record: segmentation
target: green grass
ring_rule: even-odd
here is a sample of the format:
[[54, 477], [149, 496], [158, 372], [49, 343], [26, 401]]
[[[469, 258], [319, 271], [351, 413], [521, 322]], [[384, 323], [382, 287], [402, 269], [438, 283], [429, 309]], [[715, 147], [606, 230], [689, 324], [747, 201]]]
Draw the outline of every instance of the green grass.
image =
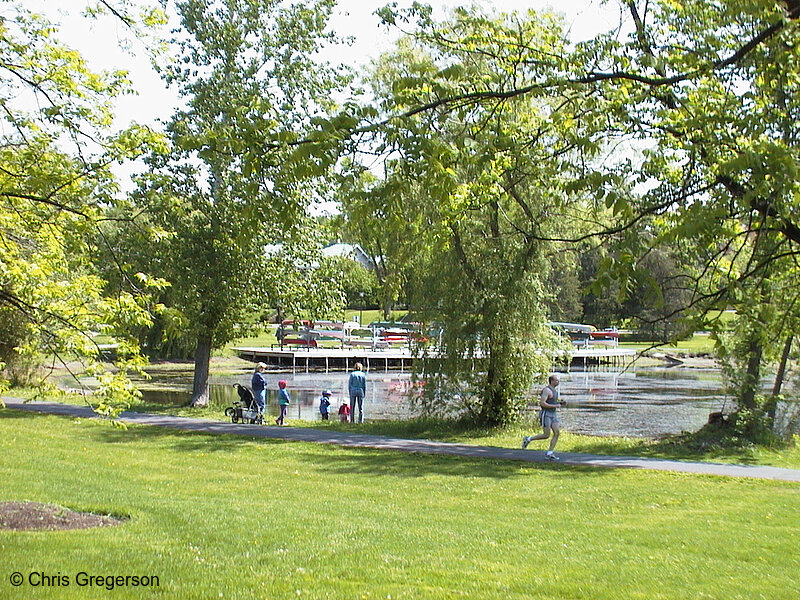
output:
[[[372, 322], [377, 321], [384, 321], [384, 315], [382, 310], [375, 309], [363, 310], [363, 311], [356, 309], [345, 309], [345, 320], [348, 321], [357, 320], [360, 316], [362, 325], [367, 325]], [[391, 310], [389, 321], [397, 321], [402, 317], [407, 314], [408, 310]]]
[[[558, 451], [621, 456], [631, 456], [772, 466], [800, 469], [800, 437], [773, 448], [759, 446], [733, 447], [719, 447], [710, 445], [706, 450], [701, 451], [674, 438], [659, 440], [634, 438], [585, 436], [562, 431], [557, 447]], [[466, 444], [517, 448], [523, 435], [541, 432], [537, 426], [520, 424], [503, 428], [475, 428], [459, 422], [443, 420], [418, 418], [401, 421], [382, 421], [366, 422], [360, 425], [344, 424], [337, 421], [321, 422], [290, 421], [291, 426], [351, 431], [391, 437], [435, 440]], [[546, 449], [546, 442], [533, 442], [531, 449]]]
[[632, 348], [641, 351], [653, 348], [652, 352], [682, 353], [691, 355], [706, 354], [712, 354], [714, 351], [714, 343], [709, 334], [705, 333], [695, 333], [690, 339], [681, 341], [674, 344], [670, 344], [654, 347], [655, 342], [621, 342], [619, 347], [626, 348]]
[[[122, 526], [82, 531], [42, 532], [0, 531], [3, 571], [0, 580], [0, 597], [10, 600], [36, 598], [268, 598], [559, 599], [796, 598], [800, 580], [796, 550], [798, 486], [793, 484], [623, 470], [596, 470], [450, 457], [439, 457], [173, 432], [137, 426], [122, 432], [105, 424], [0, 410], [0, 500], [28, 500], [131, 517]], [[159, 576], [158, 589], [119, 588], [112, 593], [100, 588], [10, 586], [8, 577], [13, 571], [50, 573], [143, 574]]]

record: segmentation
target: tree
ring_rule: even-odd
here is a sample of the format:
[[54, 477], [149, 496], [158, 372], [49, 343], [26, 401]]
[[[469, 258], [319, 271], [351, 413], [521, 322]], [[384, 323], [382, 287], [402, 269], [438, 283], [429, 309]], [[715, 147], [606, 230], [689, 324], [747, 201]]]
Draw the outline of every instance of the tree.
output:
[[[690, 309], [704, 323], [725, 306], [740, 308], [748, 342], [735, 353], [746, 382], [738, 396], [742, 410], [759, 409], [753, 387], [773, 347], [782, 348], [787, 335], [772, 335], [784, 324], [797, 322], [796, 289], [782, 283], [794, 279], [800, 230], [798, 222], [797, 157], [797, 40], [800, 5], [795, 1], [741, 0], [734, 2], [641, 2], [626, 0], [634, 32], [627, 38], [615, 31], [571, 48], [551, 44], [535, 53], [528, 40], [506, 35], [484, 20], [485, 37], [479, 33], [461, 37], [450, 31], [440, 36], [426, 9], [416, 6], [404, 18], [417, 17], [417, 40], [440, 43], [448, 52], [499, 63], [492, 73], [460, 87], [451, 83], [467, 69], [456, 59], [436, 70], [407, 73], [395, 86], [400, 92], [411, 89], [418, 93], [401, 95], [384, 123], [414, 119], [434, 128], [447, 118], [458, 119], [477, 111], [498, 111], [522, 98], [541, 103], [543, 98], [561, 98], [572, 111], [554, 110], [524, 127], [508, 147], [519, 153], [529, 149], [532, 136], [557, 129], [569, 136], [584, 168], [566, 174], [569, 191], [605, 204], [608, 213], [590, 212], [572, 235], [543, 234], [539, 241], [578, 244], [597, 239], [609, 248], [597, 276], [600, 284], [618, 280], [623, 300], [648, 278], [648, 258], [658, 247], [681, 247], [686, 278], [678, 291], [689, 300], [662, 315], [667, 318]], [[524, 56], [526, 77], [505, 57]], [[400, 23], [401, 16], [387, 8], [382, 14], [389, 23]], [[433, 165], [444, 163], [422, 143]], [[548, 160], [558, 165], [562, 155], [552, 154]], [[608, 150], [623, 146], [630, 151], [616, 154]], [[767, 309], [779, 297], [777, 310]], [[597, 159], [600, 144], [605, 160]]]
[[183, 313], [196, 342], [192, 405], [204, 405], [208, 399], [208, 374], [211, 349], [229, 341], [238, 331], [236, 325], [244, 322], [282, 282], [264, 280], [267, 266], [263, 248], [269, 243], [299, 237], [305, 210], [315, 194], [314, 180], [336, 159], [337, 143], [299, 143], [311, 129], [312, 122], [333, 106], [330, 94], [346, 80], [330, 66], [316, 62], [315, 55], [329, 35], [324, 32], [334, 0], [320, 0], [297, 5], [274, 0], [223, 1], [186, 0], [177, 4], [182, 26], [173, 42], [179, 54], [163, 71], [168, 83], [178, 85], [187, 104], [176, 112], [168, 127], [173, 149], [169, 155], [152, 157], [150, 174], [141, 180], [141, 192], [135, 200], [167, 234], [156, 251], [158, 265], [173, 287], [172, 305]]
[[343, 229], [349, 238], [359, 243], [370, 254], [375, 265], [374, 275], [378, 283], [376, 303], [381, 307], [384, 319], [388, 320], [395, 304], [401, 300], [408, 300], [404, 289], [408, 280], [407, 264], [411, 264], [414, 252], [406, 242], [409, 231], [403, 213], [383, 203], [387, 198], [380, 193], [384, 183], [357, 163], [347, 163], [349, 174], [342, 178], [340, 190]]
[[423, 320], [442, 329], [438, 344], [421, 363], [429, 382], [428, 407], [442, 406], [441, 397], [459, 397], [482, 424], [505, 424], [519, 416], [534, 376], [543, 377], [550, 367], [558, 345], [543, 308], [555, 301], [556, 290], [545, 286], [552, 268], [564, 258], [558, 239], [576, 234], [581, 219], [603, 218], [604, 204], [587, 199], [575, 182], [585, 170], [580, 162], [598, 152], [592, 140], [600, 122], [582, 119], [583, 106], [569, 96], [545, 92], [516, 100], [479, 102], [466, 106], [437, 104], [436, 97], [458, 98], [474, 88], [497, 89], [534, 79], [557, 63], [564, 37], [556, 20], [503, 15], [493, 18], [457, 8], [449, 22], [433, 23], [426, 11], [419, 12], [423, 29], [416, 39], [403, 39], [396, 53], [383, 58], [372, 79], [382, 115], [396, 115], [408, 107], [417, 107], [380, 124], [388, 157], [385, 180], [371, 189], [369, 205], [381, 231], [392, 231], [409, 257], [413, 254], [411, 310]]
[[277, 307], [279, 320], [287, 318], [318, 320], [343, 320], [347, 294], [346, 275], [340, 261], [355, 265], [350, 259], [334, 259], [323, 257], [320, 251], [320, 241], [314, 238], [314, 229], [305, 227], [306, 235], [297, 236], [285, 244], [268, 259], [264, 279], [276, 283], [268, 288], [266, 306]]
[[[81, 360], [100, 380], [96, 410], [107, 415], [136, 394], [126, 376], [126, 369], [141, 364], [137, 346], [130, 335], [131, 326], [149, 321], [148, 292], [162, 284], [141, 273], [125, 273], [126, 286], [110, 291], [91, 260], [102, 224], [109, 217], [120, 198], [111, 165], [134, 158], [159, 139], [151, 131], [135, 125], [120, 131], [112, 129], [112, 102], [115, 97], [129, 90], [125, 72], [92, 73], [81, 56], [57, 40], [57, 26], [15, 3], [9, 5], [12, 15], [0, 19], [3, 125], [0, 146], [0, 319], [0, 360], [8, 365], [3, 374], [14, 376], [20, 365]], [[107, 341], [116, 345], [118, 371], [104, 370], [96, 335], [107, 335]], [[139, 22], [121, 10], [114, 15], [135, 29]]]
[[702, 320], [729, 306], [737, 309], [738, 342], [725, 347], [727, 334], [712, 320], [738, 401], [740, 412], [760, 418], [759, 388], [764, 366], [777, 357], [786, 337], [786, 325], [797, 321], [798, 292], [789, 282], [796, 277], [800, 229], [797, 220], [799, 195], [797, 186], [798, 142], [795, 126], [798, 114], [797, 4], [751, 1], [724, 3], [700, 2], [682, 5], [664, 2], [651, 6], [629, 1], [628, 6], [636, 33], [628, 45], [614, 49], [608, 74], [616, 94], [623, 90], [637, 100], [628, 111], [630, 122], [656, 144], [642, 165], [642, 174], [658, 183], [649, 192], [631, 200], [634, 214], [655, 213], [653, 246], [682, 244], [693, 280], [687, 288], [689, 303]]

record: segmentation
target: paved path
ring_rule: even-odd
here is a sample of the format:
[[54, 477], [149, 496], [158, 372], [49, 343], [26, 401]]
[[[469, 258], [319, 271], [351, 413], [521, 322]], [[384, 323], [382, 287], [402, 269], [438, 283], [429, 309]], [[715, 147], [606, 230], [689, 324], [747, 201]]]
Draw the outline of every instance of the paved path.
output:
[[[342, 446], [379, 449], [432, 454], [440, 454], [542, 463], [547, 461], [542, 451], [471, 445], [424, 440], [400, 439], [364, 434], [317, 429], [237, 424], [181, 417], [125, 412], [120, 416], [123, 422], [128, 423], [215, 434], [228, 434], [306, 442], [334, 444]], [[558, 464], [600, 468], [628, 468], [725, 476], [800, 482], [800, 470], [774, 467], [669, 460], [663, 459], [596, 455], [564, 452], [558, 454], [561, 459]], [[58, 415], [88, 418], [98, 417], [89, 407], [37, 401], [27, 402], [11, 398], [3, 398], [8, 408]]]

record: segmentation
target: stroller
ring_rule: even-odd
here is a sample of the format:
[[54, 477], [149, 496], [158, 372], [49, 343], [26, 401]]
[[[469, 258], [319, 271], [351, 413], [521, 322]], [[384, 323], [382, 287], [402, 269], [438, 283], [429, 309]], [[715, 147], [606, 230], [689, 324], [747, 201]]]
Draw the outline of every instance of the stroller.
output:
[[237, 422], [256, 424], [263, 424], [263, 415], [255, 401], [254, 397], [249, 388], [236, 383], [234, 385], [239, 395], [239, 400], [235, 401], [232, 406], [225, 409], [225, 415], [231, 419], [232, 423], [239, 423]]

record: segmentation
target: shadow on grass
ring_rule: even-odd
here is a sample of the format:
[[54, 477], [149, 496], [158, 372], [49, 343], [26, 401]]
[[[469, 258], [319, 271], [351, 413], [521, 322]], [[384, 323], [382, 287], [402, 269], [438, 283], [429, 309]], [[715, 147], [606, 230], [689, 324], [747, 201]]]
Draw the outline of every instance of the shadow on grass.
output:
[[532, 463], [519, 461], [432, 454], [410, 453], [395, 451], [347, 448], [348, 452], [339, 452], [334, 456], [326, 457], [317, 453], [306, 453], [302, 455], [303, 463], [321, 471], [339, 476], [357, 474], [381, 477], [421, 478], [431, 475], [465, 478], [485, 478], [502, 480], [526, 477], [537, 472], [546, 472], [555, 476], [573, 477], [579, 475], [596, 477], [608, 474], [610, 469], [571, 466], [548, 463]]
[[251, 436], [244, 434], [220, 434], [197, 431], [191, 431], [175, 428], [156, 426], [137, 425], [122, 429], [110, 427], [99, 432], [101, 441], [112, 444], [134, 444], [142, 442], [167, 442], [171, 450], [189, 453], [197, 452], [212, 453], [228, 453], [236, 451], [254, 443], [271, 445], [286, 443], [285, 440], [274, 439]]
[[367, 421], [358, 425], [341, 423], [337, 421], [316, 421], [305, 423], [301, 426], [313, 429], [384, 436], [389, 437], [415, 439], [427, 439], [441, 441], [455, 441], [462, 442], [466, 440], [491, 438], [495, 434], [502, 432], [502, 428], [479, 427], [464, 421], [418, 417], [408, 419], [396, 420]]
[[[335, 475], [358, 474], [412, 478], [418, 478], [431, 474], [458, 477], [474, 477], [498, 479], [507, 479], [527, 476], [536, 471], [544, 471], [571, 477], [577, 474], [597, 476], [606, 474], [609, 470], [589, 467], [577, 467], [546, 463], [532, 463], [521, 461], [420, 453], [368, 448], [337, 447], [335, 455], [331, 453], [329, 444], [306, 443], [314, 445], [315, 451], [304, 451], [299, 456], [303, 463], [322, 472]], [[272, 446], [298, 443], [297, 441], [230, 434], [215, 434], [157, 427], [137, 426], [124, 430], [110, 428], [99, 430], [97, 434], [103, 442], [114, 444], [134, 444], [142, 442], [166, 442], [170, 450], [186, 453], [224, 454], [226, 459], [233, 458], [232, 453], [250, 451], [253, 445]]]
[[6, 419], [31, 420], [40, 415], [34, 412], [22, 410], [17, 410], [9, 408], [4, 408], [0, 407], [0, 419]]
[[650, 442], [646, 442], [633, 446], [620, 446], [613, 442], [580, 443], [573, 446], [570, 450], [581, 453], [620, 456], [627, 456], [703, 462], [723, 461], [741, 464], [760, 464], [759, 460], [744, 448], [738, 447], [709, 446], [705, 448], [699, 447], [689, 442], [669, 439]]

